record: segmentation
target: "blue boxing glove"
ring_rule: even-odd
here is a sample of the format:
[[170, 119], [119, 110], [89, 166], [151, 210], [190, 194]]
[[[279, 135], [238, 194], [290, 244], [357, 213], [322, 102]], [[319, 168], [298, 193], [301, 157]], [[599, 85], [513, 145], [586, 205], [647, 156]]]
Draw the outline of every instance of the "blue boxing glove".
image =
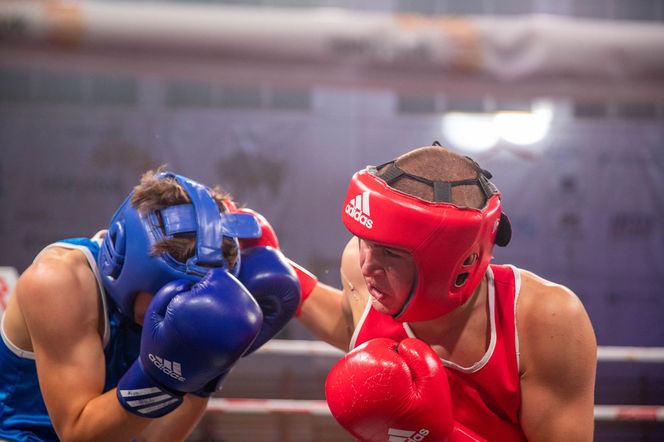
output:
[[246, 355], [250, 354], [268, 341], [282, 329], [294, 315], [300, 301], [300, 287], [297, 276], [290, 265], [287, 259], [280, 251], [271, 247], [257, 246], [242, 251], [241, 260], [241, 269], [238, 278], [246, 287], [259, 304], [263, 314], [263, 322], [259, 335], [248, 350]]
[[[258, 303], [263, 313], [263, 321], [259, 335], [244, 355], [247, 356], [259, 348], [281, 330], [292, 317], [299, 304], [299, 284], [296, 275], [287, 260], [281, 252], [271, 247], [254, 246], [241, 252], [241, 269], [238, 277]], [[212, 380], [203, 388], [192, 393], [200, 396], [209, 396], [218, 390], [228, 372], [225, 372]]]
[[225, 374], [253, 342], [261, 329], [263, 315], [257, 303], [248, 291], [238, 280], [223, 269], [211, 269], [205, 277], [195, 284], [186, 280], [174, 281], [166, 285], [156, 293], [147, 310], [142, 331], [139, 357], [119, 381], [117, 388], [117, 397], [122, 406], [129, 411], [140, 416], [153, 418], [163, 416], [179, 406], [185, 393], [199, 391]]

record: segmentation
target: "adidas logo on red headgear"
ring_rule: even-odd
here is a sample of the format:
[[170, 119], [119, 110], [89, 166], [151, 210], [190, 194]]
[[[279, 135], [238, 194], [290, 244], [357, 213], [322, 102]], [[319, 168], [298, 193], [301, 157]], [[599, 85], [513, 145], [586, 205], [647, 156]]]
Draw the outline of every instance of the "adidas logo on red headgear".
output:
[[354, 197], [345, 207], [345, 213], [368, 229], [373, 228], [373, 220], [370, 218], [369, 191], [366, 191]]

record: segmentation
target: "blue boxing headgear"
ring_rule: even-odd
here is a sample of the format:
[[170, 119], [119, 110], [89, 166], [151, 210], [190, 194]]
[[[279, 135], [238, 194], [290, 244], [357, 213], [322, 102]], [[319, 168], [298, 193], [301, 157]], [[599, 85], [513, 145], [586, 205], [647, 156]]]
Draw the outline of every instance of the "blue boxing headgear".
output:
[[[222, 267], [235, 276], [239, 273], [240, 265], [240, 254], [232, 267], [222, 254], [222, 240], [231, 238], [238, 246], [238, 238], [257, 238], [262, 235], [257, 219], [250, 214], [222, 212], [207, 187], [185, 177], [168, 172], [162, 172], [155, 176], [159, 179], [174, 178], [189, 196], [191, 203], [174, 205], [142, 214], [131, 206], [131, 193], [113, 216], [108, 232], [102, 243], [98, 258], [98, 265], [103, 286], [123, 314], [130, 318], [134, 317], [134, 303], [137, 293], [143, 291], [154, 294], [167, 283], [177, 279], [186, 279], [196, 283], [213, 267]], [[167, 253], [154, 254], [153, 247], [159, 241], [172, 238], [179, 234], [196, 234], [196, 247], [194, 255], [185, 262], [179, 261]]]

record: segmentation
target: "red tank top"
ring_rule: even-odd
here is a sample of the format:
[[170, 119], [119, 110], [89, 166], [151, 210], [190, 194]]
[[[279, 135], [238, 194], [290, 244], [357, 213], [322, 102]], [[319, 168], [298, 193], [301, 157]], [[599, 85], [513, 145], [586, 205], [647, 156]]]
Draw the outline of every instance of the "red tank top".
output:
[[[489, 346], [483, 358], [470, 367], [463, 367], [448, 361], [442, 360], [448, 370], [455, 420], [471, 429], [481, 436], [491, 441], [523, 441], [527, 440], [520, 426], [519, 417], [521, 398], [518, 359], [518, 344], [516, 334], [515, 310], [520, 288], [520, 276], [518, 270], [511, 266], [492, 265], [487, 272], [491, 335]], [[385, 337], [400, 341], [408, 337], [415, 337], [408, 324], [395, 321], [391, 316], [380, 313], [373, 309], [369, 300], [366, 308], [356, 328], [350, 345], [352, 349], [373, 338]]]

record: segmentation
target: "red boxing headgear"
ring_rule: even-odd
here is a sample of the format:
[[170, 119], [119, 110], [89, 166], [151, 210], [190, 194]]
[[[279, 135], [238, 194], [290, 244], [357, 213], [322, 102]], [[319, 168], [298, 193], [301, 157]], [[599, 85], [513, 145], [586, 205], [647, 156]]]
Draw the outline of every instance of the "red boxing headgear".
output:
[[[494, 242], [504, 247], [509, 241], [512, 232], [507, 217], [501, 213], [500, 193], [488, 180], [491, 175], [475, 164], [478, 174], [477, 178], [453, 182], [433, 181], [406, 173], [392, 162], [387, 164], [387, 173], [383, 173], [381, 178], [376, 176], [378, 168], [370, 167], [356, 173], [351, 180], [347, 193], [342, 214], [343, 222], [350, 232], [357, 237], [407, 251], [413, 256], [417, 270], [417, 280], [414, 287], [400, 312], [393, 317], [400, 322], [429, 320], [442, 316], [463, 304], [472, 294], [481, 281], [491, 259]], [[451, 187], [458, 185], [473, 185], [479, 186], [486, 196], [486, 203], [482, 209], [459, 207], [451, 203]], [[396, 190], [388, 184], [404, 176], [432, 185], [435, 201], [427, 201]]]

